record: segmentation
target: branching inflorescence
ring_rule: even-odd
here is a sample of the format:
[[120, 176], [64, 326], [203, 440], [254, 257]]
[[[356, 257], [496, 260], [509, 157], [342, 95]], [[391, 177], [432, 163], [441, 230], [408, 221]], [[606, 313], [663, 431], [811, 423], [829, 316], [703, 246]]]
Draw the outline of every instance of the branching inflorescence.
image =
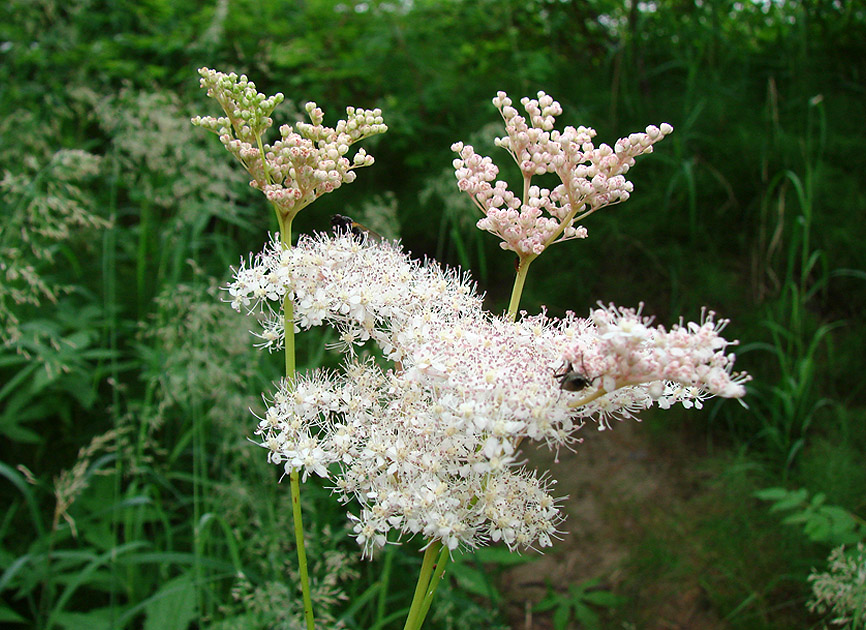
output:
[[[603, 207], [627, 200], [634, 186], [624, 177], [639, 155], [652, 152], [654, 144], [673, 131], [671, 125], [649, 126], [644, 133], [634, 133], [618, 140], [613, 148], [605, 144], [596, 147], [593, 142], [596, 132], [593, 128], [568, 126], [561, 132], [553, 129], [556, 117], [562, 113], [561, 105], [542, 91], [536, 99], [522, 98], [527, 117], [520, 115], [505, 92], [499, 92], [493, 103], [499, 110], [505, 123], [507, 136], [496, 139], [496, 145], [505, 148], [519, 166], [524, 182], [523, 196], [519, 197], [509, 190], [506, 181], [495, 181], [500, 171], [491, 158], [477, 155], [472, 146], [457, 142], [451, 147], [459, 156], [454, 163], [459, 188], [470, 195], [484, 215], [476, 226], [501, 237], [501, 248], [514, 251], [520, 256], [536, 257], [554, 242], [587, 236], [587, 230], [576, 223]], [[530, 186], [530, 178], [554, 172], [561, 183], [552, 189]]]
[[193, 124], [217, 133], [226, 149], [240, 161], [252, 177], [251, 186], [261, 190], [282, 216], [290, 221], [298, 212], [322, 195], [354, 181], [356, 168], [373, 165], [374, 159], [360, 148], [350, 160], [348, 156], [351, 144], [386, 131], [380, 111], [346, 107], [347, 119], [339, 121], [334, 129], [323, 125], [324, 113], [314, 102], [306, 103], [305, 108], [311, 123], [299, 122], [294, 126], [282, 125], [279, 130], [282, 137], [272, 145], [262, 143], [262, 135], [273, 123], [270, 114], [285, 99], [281, 92], [269, 97], [256, 91], [256, 86], [243, 75], [226, 74], [202, 67], [199, 72], [203, 89], [220, 103], [227, 116], [217, 118], [209, 116], [192, 118]]

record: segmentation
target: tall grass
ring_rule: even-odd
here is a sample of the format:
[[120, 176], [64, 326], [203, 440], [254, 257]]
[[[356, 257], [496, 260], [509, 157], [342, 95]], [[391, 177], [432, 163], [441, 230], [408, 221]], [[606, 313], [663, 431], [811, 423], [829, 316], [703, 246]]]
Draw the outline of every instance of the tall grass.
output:
[[[762, 272], [776, 291], [764, 307], [763, 325], [771, 336], [767, 342], [752, 344], [750, 348], [769, 354], [777, 369], [776, 382], [756, 383], [753, 413], [761, 424], [756, 437], [765, 444], [764, 451], [782, 465], [784, 477], [805, 445], [809, 430], [819, 417], [821, 409], [835, 404], [831, 398], [822, 394], [825, 366], [832, 358], [827, 355], [833, 348], [827, 343], [829, 334], [842, 322], [822, 322], [815, 313], [821, 294], [826, 291], [832, 273], [826, 253], [814, 246], [813, 231], [815, 227], [816, 199], [815, 179], [824, 169], [824, 149], [826, 141], [826, 120], [820, 99], [807, 104], [804, 131], [794, 132], [801, 137], [801, 173], [787, 168], [770, 177], [761, 199], [761, 224], [764, 231]], [[771, 81], [769, 95], [773, 136], [779, 140], [769, 148], [771, 155], [789, 144], [779, 122], [775, 90]]]

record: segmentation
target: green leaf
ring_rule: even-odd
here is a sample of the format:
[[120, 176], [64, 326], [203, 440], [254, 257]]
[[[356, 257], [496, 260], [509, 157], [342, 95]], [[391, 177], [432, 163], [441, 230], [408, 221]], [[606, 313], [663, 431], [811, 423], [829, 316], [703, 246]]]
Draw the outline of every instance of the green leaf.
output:
[[580, 603], [575, 603], [574, 608], [574, 616], [577, 621], [581, 623], [581, 626], [587, 630], [600, 630], [600, 618], [593, 610], [584, 604]]
[[831, 530], [831, 525], [829, 520], [818, 515], [816, 517], [806, 522], [804, 526], [804, 531], [809, 538], [815, 542], [823, 542], [828, 540]]
[[606, 607], [616, 607], [626, 602], [627, 598], [615, 594], [606, 590], [596, 590], [586, 592], [583, 597], [583, 601], [599, 606]]
[[553, 616], [553, 622], [555, 630], [566, 630], [571, 616], [570, 611], [570, 607], [566, 604], [562, 602], [557, 608]]
[[4, 604], [0, 602], [0, 622], [15, 623], [25, 623], [27, 620], [19, 614]]
[[533, 611], [542, 612], [550, 610], [557, 606], [562, 602], [562, 598], [555, 593], [551, 593], [533, 606]]
[[463, 564], [453, 567], [452, 574], [455, 580], [462, 589], [476, 595], [487, 597], [490, 595], [490, 589], [487, 578], [483, 571], [467, 565]]
[[511, 566], [524, 564], [533, 561], [531, 557], [514, 553], [503, 547], [484, 547], [486, 548], [477, 549], [473, 554], [477, 561], [487, 564], [495, 564], [503, 566]]
[[145, 607], [146, 615], [144, 630], [187, 630], [190, 624], [196, 617], [196, 603], [195, 590], [192, 579], [188, 575], [184, 574], [165, 583]]
[[800, 506], [808, 499], [808, 490], [801, 488], [797, 490], [789, 492], [787, 496], [777, 501], [769, 510], [773, 512], [778, 511], [789, 510]]
[[826, 499], [826, 495], [819, 492], [813, 496], [810, 503], [812, 508], [817, 508], [824, 504]]
[[781, 487], [773, 487], [767, 488], [755, 492], [754, 496], [762, 500], [769, 501], [777, 501], [788, 496], [788, 490]]
[[85, 612], [70, 612], [64, 611], [60, 612], [55, 616], [55, 620], [58, 625], [65, 630], [115, 630], [117, 627], [116, 622], [121, 613], [120, 610], [109, 608], [103, 608], [99, 609], [95, 609]]

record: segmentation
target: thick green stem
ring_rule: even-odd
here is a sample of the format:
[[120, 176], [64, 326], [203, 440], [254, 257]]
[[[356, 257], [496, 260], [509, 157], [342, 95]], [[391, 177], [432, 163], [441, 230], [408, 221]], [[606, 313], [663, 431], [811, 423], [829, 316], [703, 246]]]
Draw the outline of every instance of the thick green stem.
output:
[[508, 310], [508, 316], [512, 321], [516, 319], [520, 301], [527, 275], [530, 264], [537, 257], [533, 255], [525, 257], [521, 256], [518, 263], [517, 274], [514, 283]]
[[[290, 472], [290, 485], [295, 538], [298, 556], [298, 565], [301, 583], [304, 613], [307, 630], [314, 630], [315, 625], [312, 605], [311, 594], [305, 548], [302, 515], [300, 501], [300, 486], [298, 470]], [[285, 357], [286, 379], [290, 384], [294, 381], [296, 368], [295, 361], [294, 325], [293, 302], [288, 295], [283, 302], [284, 319]], [[291, 218], [285, 218], [277, 209], [277, 216], [280, 229], [280, 237], [283, 248], [291, 249]]]
[[302, 518], [300, 502], [300, 491], [299, 474], [297, 470], [293, 470], [290, 475], [291, 496], [293, 513], [294, 530], [298, 554], [298, 563], [302, 589], [304, 613], [307, 630], [314, 630], [315, 626], [312, 605], [304, 540]]
[[[294, 381], [296, 368], [295, 359], [295, 343], [293, 302], [288, 294], [283, 302], [284, 322], [285, 354], [285, 361], [286, 379], [290, 381]], [[280, 221], [280, 236], [283, 247], [287, 249], [291, 249], [291, 218], [286, 222]]]
[[441, 549], [435, 569], [428, 585], [426, 594], [419, 615], [417, 627], [420, 630], [422, 625], [431, 606], [435, 592], [444, 574], [450, 556], [448, 547], [441, 544]]
[[430, 584], [433, 571], [436, 566], [436, 558], [442, 545], [439, 541], [435, 541], [428, 546], [425, 552], [420, 573], [408, 615], [405, 623], [404, 630], [419, 630], [421, 621], [423, 621], [421, 614]]

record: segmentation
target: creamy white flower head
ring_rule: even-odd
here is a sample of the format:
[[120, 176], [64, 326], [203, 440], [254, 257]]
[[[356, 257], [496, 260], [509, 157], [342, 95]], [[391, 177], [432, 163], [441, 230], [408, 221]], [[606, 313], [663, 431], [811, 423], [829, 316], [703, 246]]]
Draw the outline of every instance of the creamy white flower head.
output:
[[273, 463], [283, 465], [287, 473], [293, 470], [329, 477], [337, 494], [343, 502], [356, 501], [361, 513], [353, 516], [355, 537], [367, 553], [383, 545], [392, 529], [404, 535], [438, 539], [450, 549], [471, 547], [502, 540], [512, 549], [549, 546], [562, 519], [555, 499], [547, 493], [552, 482], [538, 479], [533, 472], [515, 468], [513, 457], [496, 448], [488, 452], [484, 447], [493, 431], [476, 429], [471, 416], [454, 414], [456, 396], [471, 394], [452, 387], [449, 394], [393, 371], [383, 372], [374, 364], [351, 362], [342, 373], [311, 372], [296, 380], [294, 387], [283, 381], [255, 431]]
[[[486, 312], [466, 275], [410, 260], [397, 244], [319, 235], [286, 250], [275, 237], [250, 266], [242, 265], [228, 289], [234, 306], [275, 321], [273, 314], [287, 295], [293, 299], [297, 325], [304, 327], [326, 323], [338, 328], [346, 340], [375, 342], [397, 366], [390, 370], [352, 360], [350, 343], [342, 372], [315, 371], [280, 384], [256, 430], [272, 462], [308, 475], [328, 477], [341, 500], [358, 502], [354, 533], [367, 554], [384, 543], [390, 531], [440, 540], [450, 549], [503, 541], [512, 549], [549, 547], [562, 517], [549, 491], [551, 483], [517, 466], [519, 444], [526, 439], [542, 441], [556, 449], [579, 442], [577, 432], [588, 419], [608, 429], [612, 421], [632, 418], [656, 401], [664, 408], [677, 401], [696, 406], [709, 395], [742, 396], [745, 377], [731, 377], [732, 355], [723, 354], [729, 343], [718, 335], [726, 322], [714, 322], [710, 312], [699, 324], [680, 325], [667, 332], [633, 310], [610, 307], [594, 311], [590, 318], [525, 316], [516, 322]], [[579, 387], [564, 389], [556, 379], [564, 362], [586, 372]]]
[[302, 236], [295, 248], [287, 249], [280, 243], [279, 234], [274, 234], [261, 253], [249, 262], [242, 261], [227, 289], [233, 308], [264, 316], [265, 329], [259, 336], [268, 342], [264, 346], [271, 350], [281, 349], [285, 339], [279, 312], [285, 296], [292, 295], [296, 329], [305, 329], [327, 323], [338, 328], [346, 339], [362, 342], [372, 338], [383, 347], [390, 359], [400, 361], [399, 331], [407, 330], [407, 322], [421, 318], [452, 317], [461, 318], [481, 313], [481, 298], [467, 275], [455, 270], [443, 270], [437, 263], [423, 264], [409, 258], [396, 243], [367, 241], [362, 242], [349, 234]]

